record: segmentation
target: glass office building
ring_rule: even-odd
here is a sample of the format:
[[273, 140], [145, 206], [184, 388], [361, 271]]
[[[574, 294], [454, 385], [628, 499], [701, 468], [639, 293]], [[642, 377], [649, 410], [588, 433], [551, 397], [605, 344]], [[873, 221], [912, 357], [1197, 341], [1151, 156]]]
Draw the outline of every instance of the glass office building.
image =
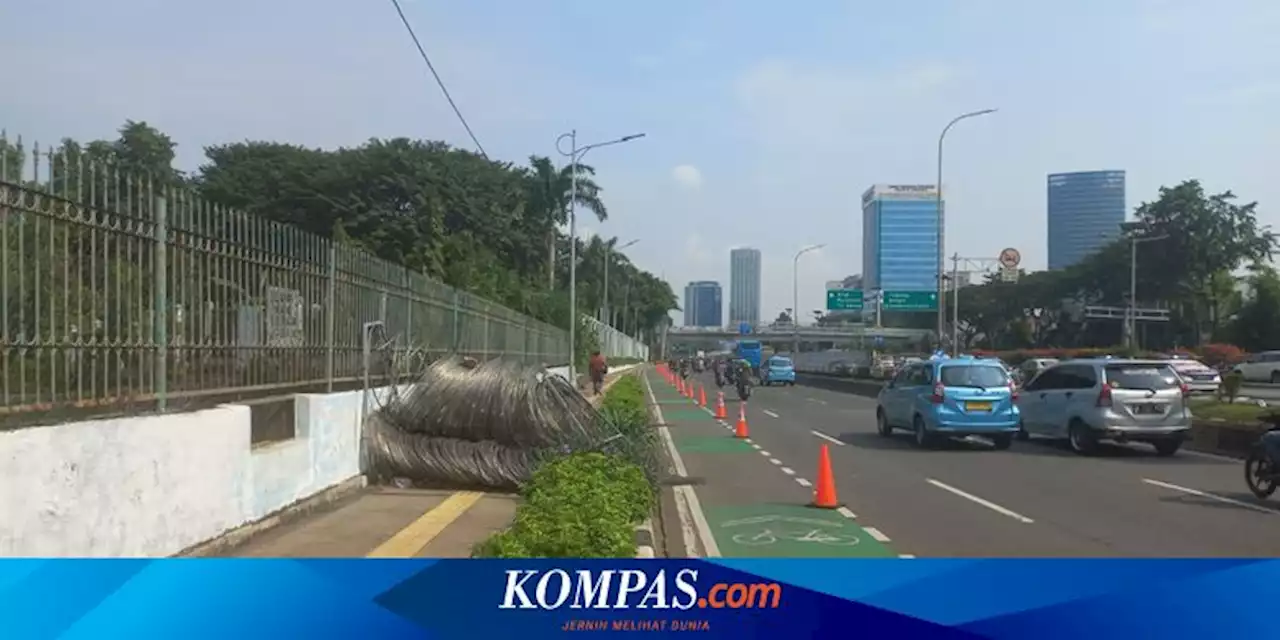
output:
[[1072, 266], [1117, 239], [1121, 233], [1120, 226], [1126, 219], [1125, 171], [1116, 170], [1050, 174], [1047, 179], [1047, 232], [1048, 268], [1056, 270]]
[[735, 327], [742, 323], [746, 323], [753, 327], [759, 326], [761, 310], [761, 253], [758, 249], [748, 248], [740, 248], [731, 250], [729, 319], [731, 325]]
[[932, 185], [875, 185], [865, 192], [862, 199], [863, 223], [863, 258], [862, 285], [866, 291], [936, 291], [939, 268], [937, 234], [938, 212], [937, 192]]
[[684, 325], [695, 327], [723, 327], [722, 302], [722, 292], [720, 283], [712, 281], [689, 282], [685, 289], [684, 300]]

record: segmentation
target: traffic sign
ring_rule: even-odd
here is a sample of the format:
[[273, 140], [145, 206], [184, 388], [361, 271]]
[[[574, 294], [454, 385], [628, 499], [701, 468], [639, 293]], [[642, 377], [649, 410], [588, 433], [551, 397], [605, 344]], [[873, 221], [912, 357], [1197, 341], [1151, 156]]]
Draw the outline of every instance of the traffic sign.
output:
[[750, 323], [746, 322], [740, 322], [738, 327], [739, 335], [749, 335], [751, 332], [751, 327]]
[[1020, 252], [1016, 249], [1011, 247], [1003, 249], [1001, 252], [998, 259], [1002, 266], [1010, 269], [1015, 268], [1020, 265], [1021, 257]]
[[1001, 281], [1007, 283], [1014, 283], [1018, 282], [1020, 273], [1016, 266], [1001, 266]]
[[826, 308], [830, 311], [858, 311], [864, 309], [864, 297], [863, 290], [859, 289], [833, 289], [827, 291], [827, 301]]
[[887, 310], [910, 311], [929, 311], [937, 309], [937, 292], [931, 291], [883, 291], [882, 296], [882, 309]]

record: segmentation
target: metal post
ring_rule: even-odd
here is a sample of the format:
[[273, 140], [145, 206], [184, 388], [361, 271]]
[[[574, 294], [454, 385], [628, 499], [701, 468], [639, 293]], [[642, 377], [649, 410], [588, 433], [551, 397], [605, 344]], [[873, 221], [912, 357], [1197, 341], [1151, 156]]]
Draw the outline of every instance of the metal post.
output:
[[164, 412], [167, 408], [167, 389], [168, 326], [167, 247], [168, 219], [167, 199], [162, 196], [154, 200], [156, 221], [155, 234], [156, 245], [155, 252], [155, 292], [153, 316], [153, 335], [156, 345], [155, 354], [157, 409]]
[[958, 320], [959, 308], [959, 293], [958, 264], [960, 259], [957, 252], [953, 257], [952, 284], [953, 324], [952, 331], [952, 354], [959, 355], [959, 324]]
[[326, 389], [329, 394], [333, 392], [335, 372], [336, 337], [335, 332], [336, 278], [337, 244], [331, 241], [328, 254], [327, 297], [327, 307], [325, 320], [326, 350]]
[[606, 242], [604, 249], [604, 262], [603, 285], [602, 300], [600, 313], [601, 317], [600, 319], [607, 324], [611, 324], [608, 319], [608, 307], [609, 285], [608, 286], [611, 250]]
[[578, 149], [576, 143], [576, 129], [571, 131], [569, 135], [571, 143], [571, 162], [570, 166], [571, 176], [570, 205], [569, 213], [570, 235], [569, 240], [570, 248], [569, 283], [570, 287], [569, 304], [569, 359], [568, 368], [570, 381], [577, 385], [576, 368], [576, 332], [578, 320], [576, 301], [576, 264], [577, 260], [576, 243], [576, 209]]
[[961, 120], [988, 114], [994, 113], [997, 109], [986, 109], [960, 115], [951, 120], [942, 131], [938, 139], [937, 162], [936, 205], [937, 211], [937, 272], [938, 276], [937, 289], [938, 298], [937, 319], [937, 341], [941, 344], [945, 329], [945, 282], [944, 278], [945, 268], [945, 217], [943, 191], [943, 153], [945, 136], [952, 127]]
[[1131, 246], [1130, 283], [1130, 291], [1129, 302], [1126, 308], [1125, 335], [1125, 346], [1131, 350], [1134, 346], [1135, 317], [1136, 303], [1136, 250], [1139, 240], [1135, 237], [1131, 237]]
[[453, 316], [452, 331], [453, 334], [452, 339], [453, 349], [455, 353], [460, 353], [460, 297], [459, 293], [455, 288], [452, 295]]
[[799, 328], [797, 315], [798, 305], [798, 262], [802, 252], [796, 254], [793, 263], [793, 299], [792, 316], [791, 320], [793, 325], [793, 356], [799, 353]]

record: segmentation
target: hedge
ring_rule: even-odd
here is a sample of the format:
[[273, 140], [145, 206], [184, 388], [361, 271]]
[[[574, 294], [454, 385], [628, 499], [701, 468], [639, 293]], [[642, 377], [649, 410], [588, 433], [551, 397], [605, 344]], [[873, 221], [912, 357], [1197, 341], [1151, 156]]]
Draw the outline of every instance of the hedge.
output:
[[635, 526], [650, 515], [655, 503], [656, 495], [651, 473], [638, 462], [636, 448], [646, 449], [649, 445], [648, 413], [643, 386], [637, 376], [626, 376], [614, 384], [606, 394], [601, 409], [601, 418], [605, 427], [619, 430], [630, 447], [623, 447], [620, 453], [587, 452], [550, 459], [538, 467], [522, 491], [522, 499], [511, 527], [476, 545], [473, 557], [504, 558], [631, 558], [636, 554]]

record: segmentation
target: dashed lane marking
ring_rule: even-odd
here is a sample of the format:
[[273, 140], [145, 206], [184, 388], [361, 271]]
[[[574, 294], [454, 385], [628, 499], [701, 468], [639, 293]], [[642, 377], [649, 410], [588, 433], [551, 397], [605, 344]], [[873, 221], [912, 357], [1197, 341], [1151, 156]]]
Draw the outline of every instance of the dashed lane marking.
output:
[[772, 464], [781, 466], [780, 465], [782, 464], [781, 461], [776, 458], [769, 458], [769, 460]]
[[872, 527], [863, 527], [863, 529], [877, 541], [882, 543], [886, 543], [890, 542], [890, 538], [876, 528]]
[[815, 430], [811, 430], [811, 434], [838, 446], [845, 446], [846, 443], [836, 438], [822, 432]]
[[813, 483], [804, 478], [798, 477], [794, 478], [797, 483], [804, 487], [811, 487]]
[[850, 519], [856, 519], [856, 514], [847, 507], [838, 507], [837, 512], [846, 517]]
[[926, 478], [927, 483], [987, 508], [991, 510], [1014, 519], [1025, 524], [1033, 524], [1034, 520], [997, 504], [931, 478]]
[[1237, 506], [1255, 511], [1272, 515], [1280, 515], [1280, 511], [1238, 500], [1191, 488], [1155, 480], [1143, 478], [1143, 482], [1151, 485], [1205, 498], [1226, 504]]
[[780, 418], [779, 414], [776, 413], [770, 410], [763, 410], [763, 414], [764, 413], [769, 416], [775, 418]]
[[788, 475], [790, 475], [794, 476], [796, 472], [792, 469], [788, 467], [783, 466], [782, 468], [781, 466], [781, 471]]

